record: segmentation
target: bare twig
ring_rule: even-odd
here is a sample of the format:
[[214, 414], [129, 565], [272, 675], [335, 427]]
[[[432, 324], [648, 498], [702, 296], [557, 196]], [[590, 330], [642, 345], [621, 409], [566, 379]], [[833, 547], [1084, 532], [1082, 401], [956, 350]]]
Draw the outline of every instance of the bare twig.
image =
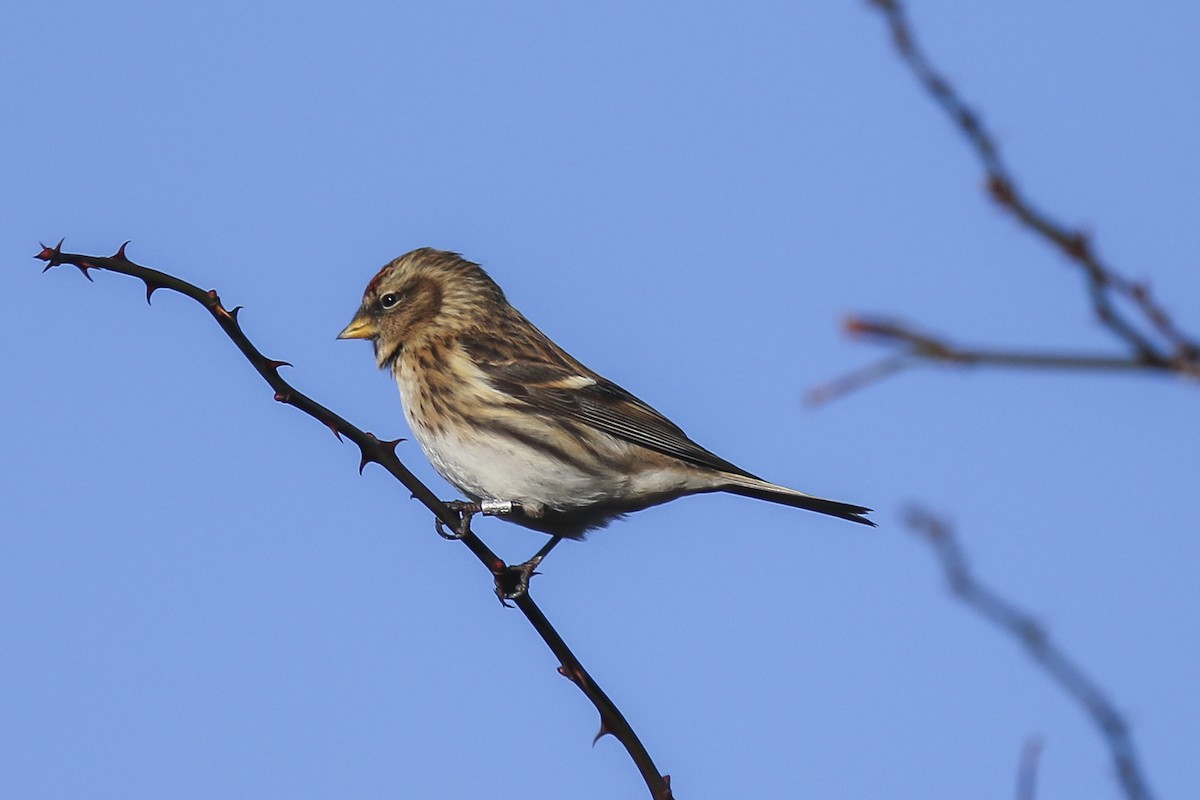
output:
[[984, 170], [986, 190], [995, 202], [1023, 225], [1059, 251], [1081, 270], [1095, 317], [1127, 348], [1126, 356], [1103, 356], [1006, 352], [998, 349], [962, 350], [924, 336], [919, 341], [905, 329], [897, 329], [901, 335], [880, 336], [890, 344], [909, 345], [903, 352], [912, 358], [902, 361], [893, 357], [810, 391], [810, 402], [824, 402], [910, 366], [930, 360], [944, 363], [1114, 370], [1146, 370], [1200, 377], [1200, 342], [1182, 333], [1146, 285], [1119, 274], [1096, 253], [1089, 236], [1080, 230], [1064, 226], [1031, 202], [1017, 184], [991, 133], [944, 75], [935, 69], [916, 41], [901, 0], [868, 0], [885, 17], [899, 55], [921, 85], [953, 122], [978, 158]]
[[952, 593], [982, 616], [1010, 634], [1059, 686], [1082, 706], [1104, 737], [1125, 795], [1132, 800], [1150, 800], [1153, 796], [1147, 784], [1134, 748], [1128, 724], [1096, 683], [1057, 645], [1051, 641], [1043, 627], [1029, 614], [975, 579], [951, 527], [946, 521], [920, 508], [913, 508], [907, 516], [908, 527], [929, 542], [937, 555]]
[[[43, 246], [36, 258], [47, 262], [46, 270], [61, 264], [74, 265], [91, 281], [89, 269], [106, 270], [139, 278], [145, 283], [147, 302], [158, 288], [175, 291], [194, 300], [206, 308], [224, 332], [275, 392], [275, 400], [293, 406], [327, 426], [339, 439], [345, 437], [357, 445], [361, 453], [360, 472], [369, 463], [377, 463], [389, 472], [443, 523], [463, 534], [460, 539], [489, 571], [499, 586], [508, 576], [508, 566], [466, 526], [460, 527], [461, 517], [446, 505], [408, 470], [395, 454], [399, 440], [383, 441], [362, 430], [294, 388], [279, 375], [279, 368], [290, 364], [267, 358], [258, 350], [241, 329], [237, 319], [240, 306], [227, 311], [214, 289], [207, 291], [166, 273], [135, 264], [125, 256], [125, 244], [110, 258], [61, 252], [61, 241], [53, 247]], [[593, 704], [600, 714], [600, 735], [611, 734], [621, 742], [639, 770], [654, 800], [671, 800], [670, 776], [662, 775], [632, 728], [618, 708], [596, 683], [526, 591], [513, 600], [560, 662], [559, 672], [573, 681]]]
[[1043, 747], [1042, 741], [1036, 737], [1032, 737], [1023, 746], [1019, 765], [1016, 796], [1016, 800], [1035, 800], [1036, 796], [1037, 771]]
[[849, 317], [842, 326], [851, 336], [870, 338], [901, 348], [900, 352], [889, 355], [865, 367], [813, 388], [806, 395], [805, 400], [810, 406], [820, 405], [866, 387], [901, 370], [932, 362], [958, 367], [979, 366], [1026, 369], [1085, 371], [1108, 371], [1147, 370], [1170, 374], [1180, 372], [1176, 365], [1165, 362], [1149, 363], [1139, 357], [1082, 353], [1018, 351], [983, 348], [966, 348], [914, 329], [897, 320], [869, 317]]

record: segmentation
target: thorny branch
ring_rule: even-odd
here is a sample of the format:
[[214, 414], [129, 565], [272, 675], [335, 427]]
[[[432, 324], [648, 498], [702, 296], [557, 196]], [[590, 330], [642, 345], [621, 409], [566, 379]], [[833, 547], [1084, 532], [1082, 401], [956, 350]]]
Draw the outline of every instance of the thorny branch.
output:
[[1106, 356], [1086, 354], [1005, 352], [997, 349], [960, 348], [892, 321], [863, 317], [850, 318], [845, 327], [850, 334], [866, 334], [902, 349], [899, 354], [813, 389], [807, 397], [811, 405], [825, 402], [912, 366], [927, 362], [960, 365], [984, 365], [1029, 368], [1114, 370], [1144, 370], [1200, 378], [1200, 342], [1182, 333], [1151, 293], [1148, 285], [1122, 276], [1098, 255], [1088, 234], [1065, 226], [1034, 205], [1018, 186], [993, 137], [977, 113], [962, 98], [954, 87], [931, 63], [916, 41], [901, 0], [868, 0], [885, 18], [898, 54], [928, 95], [942, 108], [975, 153], [985, 172], [985, 187], [992, 199], [1025, 227], [1059, 251], [1081, 271], [1096, 318], [1126, 347], [1123, 354]]
[[[929, 542], [938, 558], [952, 593], [982, 616], [1012, 635], [1049, 676], [1083, 707], [1104, 737], [1125, 795], [1132, 800], [1150, 800], [1153, 796], [1147, 784], [1134, 748], [1128, 724], [1099, 687], [1048, 635], [1043, 627], [1032, 616], [989, 588], [979, 583], [972, 573], [951, 527], [946, 521], [923, 509], [913, 508], [906, 521], [909, 528]], [[1023, 766], [1023, 772], [1032, 772], [1033, 767]], [[1032, 794], [1032, 787], [1022, 791]]]
[[[402, 440], [384, 441], [362, 430], [294, 388], [279, 375], [279, 368], [291, 364], [266, 358], [246, 336], [238, 322], [240, 306], [226, 310], [215, 290], [206, 291], [169, 274], [133, 263], [125, 255], [126, 242], [112, 257], [99, 257], [61, 252], [62, 240], [55, 247], [44, 246], [36, 258], [48, 263], [43, 271], [62, 264], [74, 265], [91, 281], [90, 269], [106, 270], [138, 278], [145, 283], [147, 303], [155, 291], [164, 288], [184, 295], [204, 306], [253, 367], [275, 391], [274, 400], [293, 406], [325, 425], [340, 439], [344, 436], [358, 446], [361, 454], [360, 473], [372, 461], [387, 470], [443, 523], [462, 534], [459, 538], [491, 573], [499, 588], [511, 579], [508, 566], [466, 526], [461, 526], [461, 516], [449, 508], [405, 467], [396, 454], [396, 446]], [[526, 591], [512, 599], [560, 662], [559, 673], [576, 684], [599, 712], [601, 723], [596, 739], [610, 733], [621, 742], [639, 770], [654, 800], [671, 800], [670, 776], [661, 774], [631, 726], [617, 707], [593, 679]]]

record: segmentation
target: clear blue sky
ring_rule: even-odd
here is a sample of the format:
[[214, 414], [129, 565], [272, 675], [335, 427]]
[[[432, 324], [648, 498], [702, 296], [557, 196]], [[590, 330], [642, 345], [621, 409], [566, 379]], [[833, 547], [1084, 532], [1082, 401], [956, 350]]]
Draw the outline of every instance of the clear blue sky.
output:
[[[272, 396], [198, 306], [161, 292], [148, 308], [137, 281], [102, 273], [92, 286], [70, 268], [39, 274], [38, 239], [104, 255], [129, 238], [132, 258], [219, 290], [266, 354], [292, 362], [294, 384], [381, 437], [407, 436], [395, 388], [361, 343], [334, 341], [378, 265], [417, 245], [458, 250], [487, 267], [520, 309], [576, 356], [661, 409], [714, 452], [781, 483], [877, 508], [878, 531], [738, 497], [696, 497], [640, 514], [556, 553], [534, 586], [540, 604], [634, 724], [681, 798], [1009, 798], [1027, 737], [1044, 739], [1039, 797], [1117, 797], [1107, 753], [1089, 721], [1012, 643], [950, 599], [930, 554], [900, 523], [907, 504], [921, 501], [953, 518], [980, 576], [1035, 613], [1127, 713], [1152, 786], [1161, 797], [1188, 797], [1200, 780], [1196, 386], [1153, 378], [918, 371], [816, 411], [801, 405], [804, 390], [879, 355], [838, 332], [849, 311], [888, 312], [970, 342], [1106, 350], [1073, 270], [984, 199], [975, 160], [895, 58], [880, 19], [858, 0], [833, 3], [493, 3], [187, 4], [15, 2], [0, 10], [3, 135], [0, 259], [3, 263], [4, 479], [0, 484], [0, 796], [19, 798], [644, 797], [639, 776], [615, 739], [590, 746], [597, 718], [519, 614], [499, 607], [486, 574], [464, 548], [435, 537], [429, 515], [377, 467], [358, 477], [356, 451]], [[927, 50], [989, 121], [1027, 192], [1066, 221], [1093, 231], [1100, 250], [1134, 277], [1144, 277], [1192, 332], [1200, 326], [1200, 192], [1199, 7], [1185, 1], [1134, 5], [914, 3], [914, 23]], [[544, 540], [504, 524], [483, 521], [478, 532], [507, 558], [522, 559]], [[411, 443], [398, 451], [422, 478], [452, 496]]]

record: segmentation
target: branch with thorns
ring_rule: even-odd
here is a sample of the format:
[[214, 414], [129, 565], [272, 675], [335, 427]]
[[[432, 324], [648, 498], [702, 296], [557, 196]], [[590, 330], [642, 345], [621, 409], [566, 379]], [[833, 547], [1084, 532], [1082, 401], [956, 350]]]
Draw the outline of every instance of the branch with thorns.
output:
[[[1011, 635], [1054, 681], [1084, 709], [1105, 739], [1122, 788], [1129, 800], [1151, 800], [1152, 796], [1136, 754], [1128, 724], [1106, 695], [1078, 664], [1050, 639], [1045, 630], [1035, 618], [974, 578], [950, 523], [922, 508], [913, 508], [908, 513], [906, 521], [908, 528], [928, 542], [936, 554], [951, 592], [980, 615]], [[1027, 750], [1023, 762], [1019, 796], [1032, 796], [1032, 781], [1037, 752], [1031, 753]]]
[[299, 391], [279, 375], [279, 368], [291, 364], [265, 357], [243, 332], [237, 319], [241, 306], [226, 309], [215, 290], [206, 291], [172, 275], [137, 264], [126, 258], [126, 241], [113, 256], [101, 257], [62, 252], [62, 239], [53, 247], [44, 246], [35, 257], [47, 263], [44, 271], [65, 263], [76, 267], [91, 282], [90, 270], [105, 270], [138, 278], [145, 283], [148, 304], [156, 290], [165, 289], [187, 296], [204, 307], [255, 370], [273, 388], [275, 400], [294, 407], [327, 426], [340, 441], [344, 437], [358, 446], [361, 456], [359, 473], [370, 463], [379, 464], [411, 492], [412, 497], [428, 508], [438, 522], [456, 533], [448, 537], [462, 542], [492, 575], [500, 601], [512, 600], [560, 662], [558, 673], [572, 681], [594, 705], [600, 715], [600, 727], [594, 741], [610, 733], [624, 746], [643, 778], [653, 800], [671, 800], [670, 776], [659, 772], [647, 750], [615, 703], [604, 693], [528, 593], [527, 581], [539, 556], [522, 565], [509, 567], [470, 528], [470, 515], [445, 504], [402, 463], [395, 451], [401, 440], [380, 440]]
[[808, 403], [818, 405], [921, 363], [933, 363], [1046, 369], [1141, 370], [1200, 378], [1200, 341], [1183, 333], [1152, 294], [1147, 284], [1122, 276], [1098, 255], [1087, 233], [1063, 225], [1031, 202], [1016, 182], [994, 138], [980, 118], [918, 46], [902, 0], [868, 0], [885, 17], [897, 53], [928, 95], [941, 107], [974, 152], [983, 167], [987, 194], [1022, 225], [1061, 253], [1081, 271], [1095, 317], [1125, 346], [1125, 353], [1117, 355], [1007, 351], [995, 348], [960, 348], [899, 323], [865, 316], [852, 317], [844, 326], [851, 335], [864, 334], [901, 349], [899, 353], [813, 389], [808, 394]]

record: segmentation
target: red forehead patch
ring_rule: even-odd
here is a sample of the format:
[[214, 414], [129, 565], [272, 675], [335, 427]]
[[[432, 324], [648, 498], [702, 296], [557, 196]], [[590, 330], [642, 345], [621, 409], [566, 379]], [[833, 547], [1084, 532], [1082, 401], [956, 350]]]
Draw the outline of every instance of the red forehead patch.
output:
[[386, 273], [390, 270], [391, 264], [383, 268], [371, 279], [366, 288], [365, 293], [371, 293], [375, 291]]

